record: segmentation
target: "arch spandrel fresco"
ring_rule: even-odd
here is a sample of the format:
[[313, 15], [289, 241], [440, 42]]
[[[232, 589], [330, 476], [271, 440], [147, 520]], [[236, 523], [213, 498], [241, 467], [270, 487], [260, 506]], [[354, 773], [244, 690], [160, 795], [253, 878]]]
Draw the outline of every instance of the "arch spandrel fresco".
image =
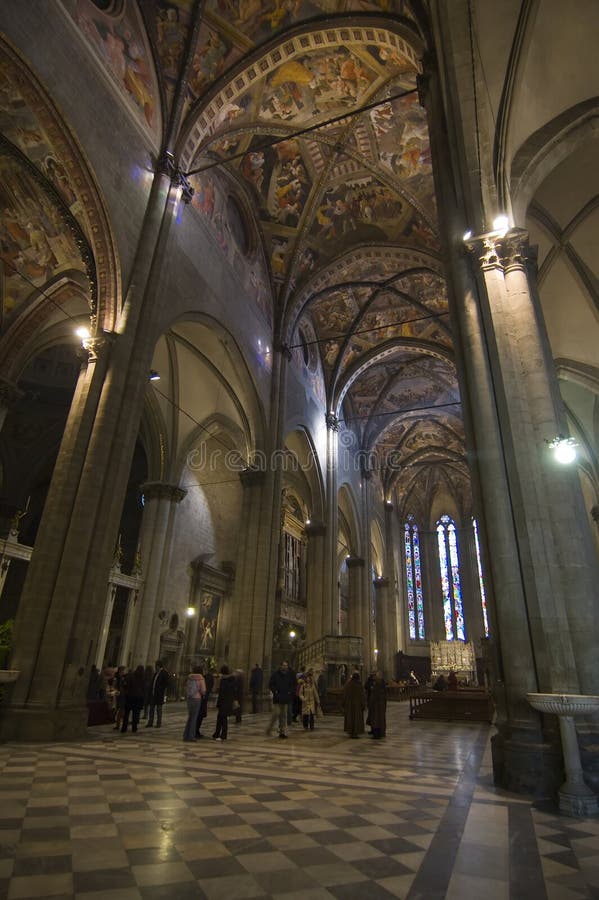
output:
[[27, 165], [0, 147], [0, 207], [2, 211], [0, 222], [1, 274], [1, 305], [0, 330], [4, 331], [25, 306], [28, 300], [39, 296], [39, 289], [49, 285], [60, 277], [81, 272], [81, 283], [86, 284], [87, 270], [76, 241], [73, 225], [48, 191], [43, 188], [41, 181]]
[[141, 6], [150, 37], [154, 44], [159, 73], [164, 87], [167, 110], [171, 107], [186, 49], [194, 4], [193, 0], [141, 0]]
[[123, 0], [122, 8], [115, 15], [101, 11], [91, 0], [61, 0], [62, 4], [72, 18], [84, 38], [92, 49], [96, 58], [135, 116], [136, 120], [158, 145], [162, 129], [162, 117], [159, 90], [147, 33], [136, 5], [132, 0]]

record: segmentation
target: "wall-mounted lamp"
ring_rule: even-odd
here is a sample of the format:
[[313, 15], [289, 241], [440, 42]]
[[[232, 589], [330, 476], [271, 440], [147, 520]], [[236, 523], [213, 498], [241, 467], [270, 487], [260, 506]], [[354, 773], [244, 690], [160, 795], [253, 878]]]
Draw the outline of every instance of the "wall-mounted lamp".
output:
[[487, 238], [503, 238], [510, 229], [509, 217], [504, 214], [499, 214], [493, 221], [491, 231], [475, 236], [470, 229], [465, 232], [463, 236], [463, 243], [468, 244], [473, 241], [483, 240]]
[[311, 524], [311, 519], [309, 518], [308, 517], [305, 521], [305, 525], [308, 526]]
[[82, 341], [90, 338], [91, 334], [89, 328], [83, 326], [79, 326], [75, 331], [76, 336], [80, 338]]
[[150, 370], [149, 376], [149, 380], [152, 381], [156, 381], [160, 380], [160, 375], [158, 371], [154, 370]]
[[560, 434], [553, 439], [546, 442], [549, 448], [553, 450], [556, 461], [562, 464], [566, 465], [575, 461], [577, 455], [576, 448], [578, 445], [575, 439], [571, 437], [566, 437]]
[[191, 606], [189, 606], [188, 608], [187, 606], [186, 614], [188, 618], [195, 616], [196, 612], [196, 608]]
[[293, 630], [292, 629], [289, 633], [289, 637], [291, 640], [295, 639], [296, 635], [296, 632]]

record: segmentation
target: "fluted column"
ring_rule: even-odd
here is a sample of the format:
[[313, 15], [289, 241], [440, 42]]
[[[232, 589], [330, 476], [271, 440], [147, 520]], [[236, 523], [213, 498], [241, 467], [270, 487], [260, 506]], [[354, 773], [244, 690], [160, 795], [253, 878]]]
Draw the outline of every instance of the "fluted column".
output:
[[174, 518], [177, 506], [188, 492], [176, 485], [160, 482], [147, 482], [140, 487], [144, 498], [144, 508], [140, 536], [140, 553], [144, 568], [144, 582], [135, 623], [133, 623], [132, 658], [136, 663], [152, 665], [158, 657], [160, 640], [160, 623], [157, 612], [164, 607], [170, 607], [170, 598], [164, 594], [169, 590], [165, 580], [172, 550], [172, 536], [174, 532]]

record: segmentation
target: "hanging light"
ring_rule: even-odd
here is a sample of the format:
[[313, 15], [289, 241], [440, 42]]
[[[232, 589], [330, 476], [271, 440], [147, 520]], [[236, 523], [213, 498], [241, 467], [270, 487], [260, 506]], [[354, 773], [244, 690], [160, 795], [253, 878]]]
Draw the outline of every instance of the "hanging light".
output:
[[149, 380], [152, 381], [156, 381], [160, 380], [160, 375], [158, 371], [154, 370], [150, 370], [149, 376]]

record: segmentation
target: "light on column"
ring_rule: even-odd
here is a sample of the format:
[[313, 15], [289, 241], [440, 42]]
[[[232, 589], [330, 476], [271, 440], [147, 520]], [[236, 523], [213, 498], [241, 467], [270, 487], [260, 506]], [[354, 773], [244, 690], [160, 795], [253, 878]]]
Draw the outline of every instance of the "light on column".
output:
[[196, 608], [191, 606], [189, 606], [188, 608], [187, 606], [186, 614], [188, 618], [195, 616], [196, 612]]
[[577, 454], [576, 450], [577, 444], [574, 438], [559, 435], [551, 441], [547, 441], [549, 448], [553, 450], [556, 461], [563, 465], [567, 465], [575, 461]]
[[89, 328], [84, 326], [76, 328], [75, 332], [76, 336], [80, 338], [82, 341], [90, 338], [91, 334]]

